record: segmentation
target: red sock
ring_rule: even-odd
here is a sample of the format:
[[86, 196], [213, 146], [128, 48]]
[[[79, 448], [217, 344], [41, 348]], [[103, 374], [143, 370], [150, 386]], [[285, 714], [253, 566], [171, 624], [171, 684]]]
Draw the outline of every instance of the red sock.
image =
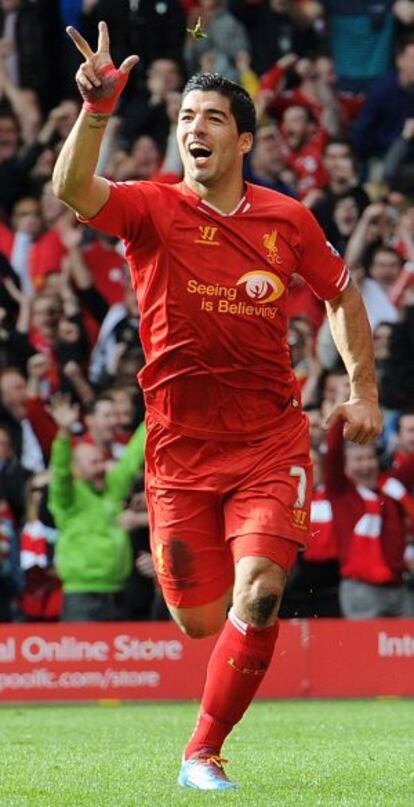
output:
[[278, 633], [278, 623], [268, 628], [260, 629], [249, 625], [238, 618], [231, 609], [228, 618], [215, 646], [208, 664], [206, 681], [202, 698], [200, 711], [195, 730], [184, 751], [185, 759], [200, 753], [218, 754], [225, 739], [235, 724], [240, 720], [253, 698], [270, 663]]

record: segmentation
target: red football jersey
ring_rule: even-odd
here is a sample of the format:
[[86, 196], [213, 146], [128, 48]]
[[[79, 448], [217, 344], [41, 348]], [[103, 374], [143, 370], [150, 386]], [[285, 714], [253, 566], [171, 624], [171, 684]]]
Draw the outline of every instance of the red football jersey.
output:
[[286, 291], [293, 273], [299, 272], [321, 299], [329, 299], [338, 295], [348, 283], [348, 271], [339, 255], [328, 245], [322, 231], [311, 213], [297, 201], [268, 189], [248, 184], [245, 195], [233, 212], [226, 215], [202, 200], [183, 183], [171, 185], [143, 181], [131, 183], [113, 183], [106, 206], [88, 222], [95, 227], [123, 238], [126, 243], [126, 254], [141, 313], [140, 333], [147, 363], [137, 376], [144, 392], [147, 409], [160, 421], [175, 431], [188, 436], [229, 440], [252, 439], [288, 422], [293, 410], [299, 407], [299, 389], [292, 370], [287, 342]]

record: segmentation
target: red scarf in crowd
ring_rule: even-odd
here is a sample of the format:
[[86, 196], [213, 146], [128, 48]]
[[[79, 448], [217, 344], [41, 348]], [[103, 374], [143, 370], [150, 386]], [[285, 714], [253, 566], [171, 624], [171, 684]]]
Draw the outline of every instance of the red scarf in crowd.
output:
[[379, 585], [394, 582], [395, 576], [384, 558], [381, 541], [381, 536], [383, 521], [381, 513], [381, 500], [377, 493], [363, 486], [357, 486], [356, 490], [365, 503], [365, 511], [355, 525], [350, 542], [347, 560], [340, 569], [343, 577], [350, 578], [371, 584]]
[[62, 593], [60, 581], [49, 567], [48, 554], [48, 544], [55, 535], [55, 531], [48, 528], [39, 520], [32, 520], [24, 525], [21, 535], [21, 566], [25, 574], [25, 586], [19, 602], [20, 608], [27, 618], [34, 620], [45, 621], [59, 619], [62, 607]]

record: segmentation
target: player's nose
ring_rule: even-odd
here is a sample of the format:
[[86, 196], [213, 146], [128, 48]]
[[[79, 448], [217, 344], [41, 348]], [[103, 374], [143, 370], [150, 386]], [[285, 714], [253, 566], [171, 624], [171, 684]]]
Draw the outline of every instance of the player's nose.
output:
[[199, 115], [195, 115], [192, 121], [192, 125], [191, 127], [192, 133], [198, 135], [202, 134], [206, 132], [206, 120], [200, 113]]

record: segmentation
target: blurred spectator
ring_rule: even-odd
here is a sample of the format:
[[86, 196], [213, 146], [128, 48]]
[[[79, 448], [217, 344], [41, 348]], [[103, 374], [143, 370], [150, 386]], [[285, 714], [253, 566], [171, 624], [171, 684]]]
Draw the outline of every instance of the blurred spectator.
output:
[[397, 429], [395, 450], [393, 456], [393, 467], [398, 468], [405, 459], [410, 456], [414, 457], [414, 410], [403, 410], [397, 420]]
[[90, 378], [93, 383], [100, 384], [108, 383], [114, 379], [117, 373], [117, 367], [122, 356], [129, 349], [135, 352], [137, 372], [140, 359], [140, 352], [138, 332], [139, 315], [135, 293], [128, 282], [126, 289], [123, 302], [111, 306], [104, 317], [97, 341], [91, 354], [90, 369]]
[[414, 349], [414, 292], [410, 289], [405, 296], [404, 305], [400, 310], [401, 320], [394, 325], [391, 335], [390, 350], [390, 359], [387, 369], [387, 374], [382, 383], [383, 389], [383, 404], [391, 409], [403, 411], [408, 410], [413, 406], [414, 398], [414, 365], [413, 361]]
[[139, 3], [129, 3], [128, 29], [129, 53], [136, 53], [140, 55], [142, 69], [146, 70], [153, 61], [160, 58], [172, 59], [178, 62], [181, 61], [185, 36], [185, 29], [186, 21], [185, 14], [179, 0], [163, 0], [163, 2], [153, 2], [153, 0], [140, 0]]
[[[183, 77], [181, 67], [177, 61], [166, 56], [155, 58], [148, 67], [144, 91], [134, 93], [122, 109], [122, 121], [120, 131], [120, 138], [128, 147], [132, 145], [136, 139], [142, 135], [147, 135], [152, 138], [161, 152], [165, 153], [170, 126], [170, 121], [167, 107], [170, 94], [179, 91], [183, 84]], [[148, 178], [149, 174], [144, 178]]]
[[388, 182], [395, 188], [409, 194], [413, 186], [414, 176], [412, 159], [409, 157], [413, 152], [412, 143], [414, 136], [414, 118], [410, 117], [405, 120], [400, 134], [393, 140], [384, 157], [384, 178]]
[[112, 449], [115, 458], [118, 459], [122, 454], [134, 431], [138, 424], [143, 418], [144, 413], [139, 401], [138, 396], [137, 386], [131, 387], [118, 383], [113, 386], [107, 393], [113, 402], [116, 422], [114, 443]]
[[331, 52], [335, 62], [336, 71], [342, 88], [349, 91], [364, 91], [373, 79], [386, 73], [391, 64], [393, 45], [397, 22], [405, 26], [414, 23], [414, 4], [409, 0], [353, 0], [327, 0], [323, 4], [326, 8]]
[[403, 264], [403, 259], [391, 246], [381, 245], [376, 248], [372, 254], [371, 261], [369, 267], [369, 276], [378, 283], [378, 284], [390, 298], [392, 301], [392, 290], [402, 270]]
[[24, 492], [29, 473], [21, 464], [16, 455], [10, 432], [4, 423], [0, 421], [0, 487], [1, 497], [5, 502], [11, 513], [13, 522], [17, 527], [21, 526], [22, 520], [24, 516], [26, 503], [25, 502]]
[[122, 301], [124, 297], [128, 269], [124, 256], [116, 249], [117, 239], [104, 233], [96, 232], [94, 240], [82, 249], [82, 257], [90, 273], [93, 285], [105, 299], [109, 306]]
[[122, 524], [122, 514], [124, 503], [134, 480], [143, 463], [144, 439], [144, 425], [138, 427], [123, 456], [110, 471], [106, 471], [104, 457], [97, 445], [80, 443], [72, 451], [69, 431], [79, 416], [77, 408], [70, 405], [68, 400], [60, 396], [52, 401], [52, 413], [59, 430], [52, 448], [49, 506], [57, 525], [56, 567], [63, 586], [64, 598], [62, 617], [64, 621], [104, 621], [123, 618], [125, 614], [123, 592], [132, 564], [132, 552], [128, 535]]
[[[319, 124], [325, 128], [331, 136], [338, 135], [348, 127], [351, 121], [359, 114], [363, 101], [363, 96], [337, 92], [336, 87], [336, 77], [331, 59], [322, 55], [300, 59], [294, 54], [288, 54], [279, 60], [271, 69], [261, 76], [260, 83], [261, 90], [266, 96], [265, 100], [267, 112], [278, 117], [289, 106], [298, 105], [307, 107]], [[288, 79], [295, 85], [289, 89], [284, 88]]]
[[[392, 241], [393, 245], [399, 254], [401, 254], [406, 261], [411, 262], [414, 260], [414, 206], [411, 204], [406, 204], [403, 196], [404, 201], [403, 206], [399, 209], [394, 208], [391, 204], [391, 200], [388, 201], [388, 207], [389, 213], [395, 220], [395, 224], [394, 235]], [[392, 196], [397, 196], [398, 192], [394, 191]], [[404, 289], [407, 287], [404, 284]], [[409, 285], [413, 282], [412, 280]]]
[[395, 228], [395, 223], [391, 215], [389, 210], [383, 202], [375, 202], [366, 207], [349, 241], [345, 255], [346, 260], [351, 269], [356, 268], [362, 264], [368, 269], [372, 261], [374, 252], [379, 248], [383, 246], [391, 245]]
[[38, 97], [32, 89], [18, 87], [12, 80], [7, 70], [5, 61], [1, 56], [1, 46], [0, 48], [0, 102], [5, 111], [12, 112], [15, 116], [19, 125], [22, 141], [25, 146], [30, 146], [35, 140], [40, 128], [42, 113]]
[[40, 235], [42, 227], [42, 220], [40, 206], [38, 200], [33, 197], [23, 197], [14, 204], [11, 217], [12, 230], [0, 223], [0, 250], [9, 260], [19, 280], [23, 292], [30, 298], [33, 294], [33, 287], [30, 272], [30, 252], [35, 239]]
[[352, 619], [392, 616], [402, 616], [404, 607], [402, 577], [406, 541], [405, 514], [398, 502], [379, 490], [379, 464], [375, 445], [343, 444], [343, 422], [338, 422], [329, 430], [324, 472], [326, 493], [331, 503], [333, 520], [338, 541], [341, 577], [340, 590], [340, 602], [343, 615]]
[[128, 619], [139, 620], [145, 619], [164, 620], [171, 618], [160, 591], [150, 550], [149, 537], [149, 523], [146, 502], [142, 487], [142, 480], [138, 479], [135, 485], [126, 510], [121, 514], [122, 525], [129, 531], [133, 549], [134, 564], [126, 586], [125, 596]]
[[[396, 70], [376, 80], [369, 89], [364, 106], [352, 130], [352, 140], [358, 156], [365, 159], [384, 155], [393, 143], [402, 133], [406, 120], [414, 117], [414, 96], [412, 90], [414, 82], [414, 34], [400, 40], [397, 45], [395, 58]], [[413, 158], [414, 151], [411, 142], [407, 151], [407, 158]]]
[[375, 360], [376, 375], [379, 392], [380, 401], [383, 407], [387, 407], [389, 400], [388, 392], [389, 388], [390, 367], [392, 360], [391, 347], [394, 324], [387, 322], [379, 322], [373, 330], [373, 341]]
[[329, 241], [332, 245], [340, 254], [344, 255], [349, 240], [356, 226], [362, 211], [358, 206], [357, 202], [353, 193], [349, 191], [336, 196], [333, 201], [330, 221], [327, 220], [324, 230]]
[[210, 72], [218, 71], [226, 77], [234, 80], [237, 75], [235, 67], [238, 52], [248, 52], [250, 48], [248, 38], [243, 26], [231, 13], [225, 9], [222, 0], [198, 0], [198, 6], [189, 17], [189, 25], [194, 24], [198, 16], [201, 15], [206, 38], [198, 39], [188, 34], [184, 50], [184, 55], [189, 75], [202, 70], [206, 71], [206, 67], [201, 64], [202, 56], [208, 52], [213, 53], [216, 61], [209, 66], [213, 68]]
[[19, 558], [19, 539], [12, 513], [9, 506], [0, 489], [0, 622], [7, 622], [12, 620], [16, 613], [16, 597], [20, 590], [21, 586], [21, 576]]
[[317, 37], [312, 26], [313, 21], [320, 15], [322, 9], [321, 4], [307, 1], [298, 3], [293, 0], [264, 0], [264, 2], [252, 3], [245, 0], [229, 0], [228, 6], [230, 11], [244, 24], [249, 33], [252, 43], [253, 68], [259, 75], [270, 68], [274, 62], [287, 54], [295, 53], [302, 57], [315, 50], [317, 45]]
[[26, 470], [35, 472], [44, 470], [51, 443], [56, 430], [45, 410], [41, 401], [35, 398], [29, 398], [27, 382], [18, 369], [11, 366], [3, 369], [0, 375], [0, 420], [7, 428], [11, 436], [16, 456]]
[[63, 141], [67, 137], [75, 122], [80, 110], [80, 104], [78, 99], [63, 98], [57, 106], [50, 111], [42, 126], [39, 130], [31, 147], [38, 158], [46, 149], [59, 149]]
[[[400, 312], [390, 299], [389, 290], [392, 286], [383, 281], [387, 273], [395, 271], [397, 277], [401, 269], [401, 261], [393, 257], [398, 254], [392, 249], [393, 258], [384, 257], [384, 262], [381, 257], [384, 252], [384, 247], [379, 246], [373, 254], [373, 260], [366, 271], [362, 265], [352, 267], [352, 277], [359, 289], [366, 308], [368, 317], [373, 332], [381, 322], [395, 323], [399, 320]], [[329, 369], [333, 368], [339, 358], [332, 338], [330, 334], [326, 317], [318, 333], [317, 344], [317, 355], [322, 367]], [[382, 278], [381, 282], [372, 275], [372, 267], [376, 278]], [[395, 388], [396, 393], [402, 387], [401, 386]], [[387, 247], [384, 254], [388, 256]], [[379, 255], [375, 260], [378, 251]]]
[[277, 131], [276, 127], [272, 124], [259, 127], [256, 133], [253, 150], [245, 165], [245, 178], [249, 181], [291, 196], [295, 196], [294, 190], [281, 180], [280, 176], [286, 165], [286, 161], [283, 152], [283, 145]]
[[46, 106], [50, 98], [50, 63], [48, 59], [48, 50], [38, 3], [29, 2], [25, 0], [0, 0], [0, 58], [4, 59], [6, 71], [15, 85], [34, 90]]
[[94, 399], [86, 409], [85, 416], [85, 423], [87, 430], [81, 439], [82, 443], [95, 446], [99, 451], [105, 462], [115, 459], [113, 448], [117, 419], [114, 402], [112, 398], [108, 395], [101, 395]]
[[345, 196], [354, 200], [358, 213], [358, 219], [369, 203], [369, 198], [359, 181], [355, 158], [348, 140], [340, 138], [330, 138], [323, 149], [322, 156], [324, 168], [327, 174], [327, 183], [320, 189], [312, 190], [304, 197], [303, 201], [313, 212], [323, 229], [327, 231], [333, 226], [333, 211], [337, 199]]
[[48, 472], [33, 474], [27, 486], [25, 522], [20, 535], [20, 563], [24, 578], [23, 586], [19, 600], [19, 610], [26, 621], [54, 621], [60, 618], [62, 607], [62, 594], [61, 585], [54, 567], [54, 547], [57, 536], [57, 530], [42, 521], [44, 507], [42, 506], [49, 479]]
[[[43, 188], [40, 200], [41, 209], [44, 227], [40, 235], [31, 248], [29, 258], [31, 282], [36, 291], [41, 291], [48, 273], [60, 271], [62, 261], [68, 250], [64, 240], [70, 241], [76, 233], [74, 214], [65, 208], [55, 196], [52, 189], [51, 182], [47, 182]], [[79, 237], [79, 230], [76, 236]]]
[[30, 192], [30, 184], [27, 175], [27, 167], [19, 155], [20, 138], [19, 123], [13, 112], [0, 109], [0, 214], [10, 214], [14, 203]]
[[303, 106], [290, 106], [283, 113], [281, 125], [281, 132], [283, 140], [285, 157], [288, 164], [298, 176], [298, 190], [300, 197], [304, 197], [307, 192], [314, 188], [322, 188], [327, 182], [328, 178], [322, 162], [322, 152], [328, 137], [327, 132], [319, 126], [308, 108]]
[[160, 166], [161, 155], [154, 139], [147, 135], [141, 135], [136, 139], [127, 153], [122, 150], [115, 151], [107, 167], [106, 174], [112, 179], [116, 181], [137, 180], [147, 180], [157, 173]]

